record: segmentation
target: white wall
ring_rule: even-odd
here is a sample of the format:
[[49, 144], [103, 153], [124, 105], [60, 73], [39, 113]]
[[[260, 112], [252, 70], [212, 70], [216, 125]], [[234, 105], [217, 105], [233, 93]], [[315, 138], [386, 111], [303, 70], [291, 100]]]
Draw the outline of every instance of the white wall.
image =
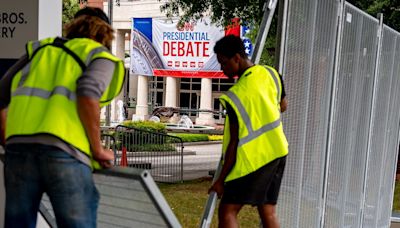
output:
[[[142, 1], [125, 2], [120, 1], [120, 6], [113, 5], [113, 27], [116, 29], [131, 29], [131, 18], [136, 17], [165, 17], [165, 13], [160, 13], [160, 7], [163, 3], [158, 0], [140, 0]], [[104, 2], [104, 10], [107, 14], [108, 10], [108, 2]]]
[[58, 0], [39, 0], [39, 19], [38, 38], [41, 39], [49, 37], [57, 36], [62, 34], [62, 1]]

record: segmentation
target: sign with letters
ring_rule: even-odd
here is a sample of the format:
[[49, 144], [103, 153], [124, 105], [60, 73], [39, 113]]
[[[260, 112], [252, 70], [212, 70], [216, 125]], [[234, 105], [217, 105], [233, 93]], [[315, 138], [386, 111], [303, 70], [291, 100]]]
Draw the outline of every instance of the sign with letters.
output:
[[61, 13], [62, 9], [61, 0], [1, 0], [0, 15], [0, 59], [17, 59], [25, 53], [25, 45], [28, 41], [42, 39], [47, 37], [61, 35], [62, 26], [61, 21]]
[[1, 45], [0, 58], [6, 58], [8, 59], [21, 57], [25, 52], [25, 46], [26, 42], [30, 40], [34, 40], [38, 39], [38, 11], [39, 1], [6, 0], [2, 0], [0, 11], [0, 43]]
[[131, 46], [131, 73], [137, 75], [183, 77], [212, 78], [225, 78], [224, 74], [220, 71], [220, 67], [213, 49], [217, 41], [227, 34], [235, 34], [239, 36], [243, 35], [241, 31], [242, 26], [236, 26], [235, 28], [227, 29], [211, 24], [209, 19], [204, 18], [200, 21], [186, 23], [182, 26], [178, 26], [178, 20], [149, 18], [133, 18], [132, 23]]

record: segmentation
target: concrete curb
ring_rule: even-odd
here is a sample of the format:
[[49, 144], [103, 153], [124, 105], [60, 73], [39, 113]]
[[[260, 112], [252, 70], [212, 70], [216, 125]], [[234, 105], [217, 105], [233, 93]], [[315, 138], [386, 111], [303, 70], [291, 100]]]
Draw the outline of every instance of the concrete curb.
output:
[[185, 142], [184, 141], [183, 146], [188, 146], [203, 145], [209, 145], [218, 144], [222, 144], [222, 141], [205, 141], [201, 142]]

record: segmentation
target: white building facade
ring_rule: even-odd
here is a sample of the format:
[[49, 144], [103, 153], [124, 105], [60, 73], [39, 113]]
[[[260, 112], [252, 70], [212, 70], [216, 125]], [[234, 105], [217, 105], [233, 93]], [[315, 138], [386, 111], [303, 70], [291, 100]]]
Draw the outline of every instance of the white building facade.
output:
[[[128, 74], [124, 91], [117, 100], [123, 100], [125, 103], [125, 116], [129, 119], [141, 120], [149, 118], [154, 108], [160, 106], [180, 108], [180, 114], [187, 114], [196, 124], [205, 125], [213, 125], [216, 123], [223, 123], [222, 109], [218, 99], [222, 92], [227, 91], [235, 80], [223, 79], [180, 77], [160, 77]], [[123, 59], [130, 56], [130, 39], [132, 24], [132, 18], [166, 18], [164, 13], [160, 12], [160, 7], [163, 3], [158, 0], [121, 0], [119, 6], [113, 5], [113, 27], [116, 31], [116, 37], [114, 41], [112, 50], [117, 57]], [[116, 121], [121, 114], [122, 109], [116, 106], [117, 101], [112, 104], [112, 110], [111, 117], [112, 121]], [[104, 12], [108, 10], [108, 2], [104, 2]], [[129, 60], [126, 59], [126, 66], [129, 67]], [[211, 51], [213, 47], [210, 47]]]

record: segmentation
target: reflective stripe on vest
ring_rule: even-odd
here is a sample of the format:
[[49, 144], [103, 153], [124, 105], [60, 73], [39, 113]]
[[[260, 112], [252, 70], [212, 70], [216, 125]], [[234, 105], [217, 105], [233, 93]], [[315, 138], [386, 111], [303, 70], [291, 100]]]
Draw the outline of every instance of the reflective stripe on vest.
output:
[[[27, 77], [29, 74], [31, 66], [31, 61], [30, 61], [21, 69], [22, 74], [21, 78], [18, 84], [18, 87], [21, 87], [24, 83], [25, 82]], [[33, 42], [32, 43], [32, 55], [40, 46], [40, 41], [35, 41]], [[31, 57], [30, 55], [29, 57]]]
[[253, 129], [250, 118], [244, 107], [237, 96], [233, 93], [231, 91], [227, 91], [226, 94], [235, 104], [238, 110], [239, 111], [248, 131], [248, 135], [245, 137], [239, 140], [238, 146], [245, 144], [250, 141], [267, 132], [279, 126], [281, 122], [280, 118], [279, 118], [275, 121], [271, 123], [267, 124], [256, 130]]
[[[30, 59], [34, 56], [38, 49], [43, 47], [47, 45], [52, 45], [53, 39], [48, 39], [44, 40], [44, 45], [41, 45], [41, 41], [34, 41], [27, 45], [27, 52]], [[103, 46], [95, 48], [88, 53], [85, 59], [82, 63], [87, 67], [93, 60], [94, 56], [101, 53], [110, 53], [108, 49]], [[115, 95], [119, 94], [120, 90], [116, 91], [111, 91], [111, 95], [110, 93], [109, 86], [104, 92], [100, 100], [100, 106], [102, 107], [108, 104], [115, 96]], [[30, 60], [21, 70], [21, 77], [18, 83], [17, 89], [23, 86], [27, 78], [30, 73], [32, 63]], [[124, 69], [121, 69], [115, 59], [111, 61], [116, 62], [116, 66], [114, 70], [114, 74], [124, 74], [124, 72], [119, 72], [120, 70], [124, 71]], [[32, 94], [42, 94], [44, 91], [37, 91]], [[15, 93], [15, 95], [23, 95], [19, 93]], [[114, 84], [112, 80], [109, 85]], [[69, 48], [64, 45], [65, 49], [69, 49]], [[123, 63], [121, 67], [123, 68]], [[69, 51], [71, 50], [66, 50]], [[122, 82], [123, 84], [123, 79]], [[30, 88], [33, 89], [35, 88]]]
[[278, 80], [279, 80], [276, 76], [274, 71], [272, 69], [271, 70], [269, 66], [264, 67], [268, 70], [274, 81], [277, 89], [277, 98], [278, 104], [281, 99], [281, 92]]
[[[84, 61], [88, 64], [96, 58], [104, 58], [114, 62], [115, 66], [114, 72], [111, 82], [103, 93], [100, 99], [101, 105], [107, 104], [106, 100], [110, 100], [117, 96], [122, 87], [124, 79], [124, 71], [123, 62], [111, 54], [100, 44], [92, 40], [81, 38], [71, 40], [67, 42], [62, 46], [52, 38], [48, 38], [39, 42], [32, 42], [27, 45], [27, 52], [29, 59], [29, 63], [14, 76], [11, 87], [11, 100], [8, 109], [9, 116], [7, 119], [6, 136], [7, 138], [20, 135], [49, 134], [56, 136], [65, 142], [73, 146], [92, 158], [90, 144], [78, 114], [77, 107], [76, 83], [82, 75]], [[62, 64], [52, 58], [59, 55], [63, 60]], [[92, 160], [92, 164], [95, 169], [101, 167], [98, 163]], [[25, 114], [30, 111], [29, 115]]]
[[[241, 177], [253, 172], [272, 161], [287, 154], [288, 150], [287, 140], [284, 134], [280, 114], [279, 107], [281, 92], [280, 82], [276, 72], [272, 69], [257, 65], [244, 72], [238, 82], [219, 98], [223, 107], [231, 106], [236, 114], [238, 122], [238, 141], [235, 165], [227, 176], [225, 181], [230, 181]], [[223, 148], [223, 153], [225, 153], [231, 138], [230, 134], [229, 115], [225, 121]]]
[[87, 56], [85, 63], [86, 65], [90, 65], [89, 64], [91, 61], [94, 55], [95, 55], [102, 52], [109, 52], [106, 48], [102, 47], [97, 47], [99, 48], [96, 48], [91, 51], [90, 52]]
[[76, 101], [76, 94], [68, 89], [68, 88], [61, 86], [57, 86], [51, 91], [47, 91], [42, 89], [29, 87], [21, 87], [16, 90], [12, 93], [12, 96], [18, 96], [22, 95], [29, 96], [34, 96], [39, 97], [45, 99], [49, 99], [51, 96], [56, 95], [60, 95], [65, 96], [68, 100], [72, 101]]

